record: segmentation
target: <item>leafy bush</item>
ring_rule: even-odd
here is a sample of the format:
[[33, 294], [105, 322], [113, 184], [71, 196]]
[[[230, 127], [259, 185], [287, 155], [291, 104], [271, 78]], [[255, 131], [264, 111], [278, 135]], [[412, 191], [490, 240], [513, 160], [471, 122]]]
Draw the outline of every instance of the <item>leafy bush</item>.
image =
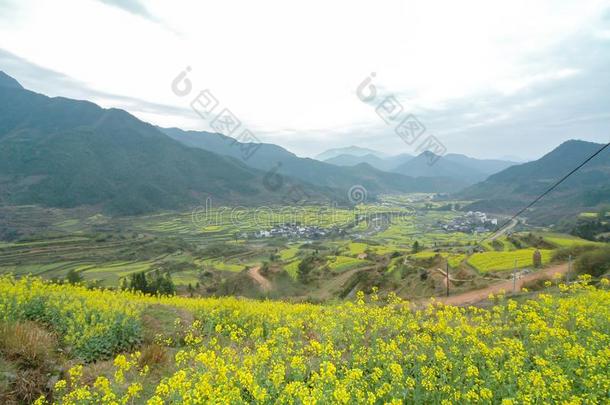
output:
[[565, 262], [569, 260], [570, 256], [574, 259], [583, 254], [584, 253], [594, 250], [597, 248], [595, 245], [573, 245], [573, 246], [561, 248], [554, 251], [553, 250], [552, 259], [553, 262]]
[[610, 271], [610, 247], [604, 247], [595, 249], [581, 255], [575, 262], [575, 268], [578, 274], [589, 274], [595, 277], [601, 276]]

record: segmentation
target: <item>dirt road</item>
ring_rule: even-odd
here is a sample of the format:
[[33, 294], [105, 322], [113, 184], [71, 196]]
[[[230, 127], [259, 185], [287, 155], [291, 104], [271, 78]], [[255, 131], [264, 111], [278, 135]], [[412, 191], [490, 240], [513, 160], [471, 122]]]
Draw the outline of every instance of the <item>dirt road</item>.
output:
[[505, 228], [489, 239], [491, 241], [493, 241], [497, 239], [501, 236], [505, 234], [509, 231], [513, 229], [519, 222], [518, 219], [512, 219], [511, 223]]
[[[448, 305], [462, 306], [479, 302], [487, 299], [490, 294], [496, 294], [503, 290], [510, 293], [513, 289], [513, 280], [509, 280], [498, 283], [482, 289], [467, 292], [447, 297], [436, 297], [436, 301], [438, 301]], [[559, 274], [563, 275], [567, 273], [568, 269], [568, 264], [563, 264], [544, 269], [524, 276], [516, 281], [516, 287], [518, 292], [521, 289], [524, 283], [551, 277], [555, 274]]]
[[248, 270], [248, 274], [259, 286], [264, 292], [268, 292], [268, 291], [272, 290], [272, 285], [269, 280], [260, 274], [260, 266], [255, 266], [257, 267], [253, 267]]

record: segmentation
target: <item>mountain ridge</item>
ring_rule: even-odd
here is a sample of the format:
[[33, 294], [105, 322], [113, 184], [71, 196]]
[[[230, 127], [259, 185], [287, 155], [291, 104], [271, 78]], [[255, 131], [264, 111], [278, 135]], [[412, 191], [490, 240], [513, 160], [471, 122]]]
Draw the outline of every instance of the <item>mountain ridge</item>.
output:
[[[68, 208], [85, 205], [96, 206], [113, 213], [124, 214], [137, 214], [164, 209], [181, 209], [200, 204], [206, 197], [212, 197], [221, 202], [251, 203], [281, 202], [282, 195], [270, 192], [264, 185], [265, 174], [237, 161], [206, 151], [188, 147], [170, 138], [153, 126], [120, 109], [104, 109], [91, 102], [57, 97], [50, 97], [27, 90], [14, 85], [0, 87], [0, 202], [4, 204], [33, 204]], [[286, 178], [285, 183], [298, 185], [307, 190], [309, 195], [317, 200], [341, 199], [336, 192]]]
[[329, 149], [315, 156], [315, 160], [325, 161], [327, 160], [343, 154], [346, 154], [354, 156], [363, 156], [371, 154], [379, 158], [384, 158], [388, 156], [386, 154], [369, 148], [365, 148], [353, 145], [347, 147], [335, 148]]
[[[456, 194], [461, 199], [477, 200], [472, 207], [485, 208], [489, 211], [508, 212], [529, 202], [547, 190], [556, 182], [601, 148], [603, 144], [579, 140], [568, 140], [537, 160], [513, 166], [491, 176], [484, 181], [471, 186]], [[610, 201], [610, 152], [606, 150], [584, 166], [539, 203], [532, 212], [539, 212], [545, 218], [553, 219], [566, 215], [578, 213], [585, 207], [594, 208]]]
[[[466, 185], [459, 182], [453, 182], [446, 178], [430, 178], [420, 179], [395, 173], [386, 172], [369, 165], [366, 169], [360, 168], [336, 166], [328, 163], [309, 158], [301, 158], [277, 145], [263, 143], [251, 157], [243, 162], [257, 169], [295, 178], [318, 186], [338, 189], [346, 194], [353, 185], [359, 185], [365, 187], [372, 196], [383, 193], [412, 192], [440, 192], [446, 190], [456, 191]], [[242, 143], [224, 135], [202, 131], [186, 131], [176, 128], [163, 128], [162, 130], [169, 136], [190, 146], [212, 151], [239, 159], [241, 155]]]

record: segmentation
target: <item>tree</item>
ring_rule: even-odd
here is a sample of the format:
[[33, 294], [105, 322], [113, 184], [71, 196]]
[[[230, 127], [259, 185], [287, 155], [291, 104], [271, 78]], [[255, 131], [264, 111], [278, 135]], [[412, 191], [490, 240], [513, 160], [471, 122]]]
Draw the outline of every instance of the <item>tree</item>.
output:
[[301, 282], [306, 283], [309, 281], [309, 275], [315, 266], [316, 255], [312, 255], [307, 257], [300, 262], [298, 266], [298, 272], [297, 270], [298, 277]]
[[74, 269], [72, 269], [68, 272], [67, 277], [67, 281], [71, 284], [77, 284], [83, 281], [83, 278], [81, 274]]
[[421, 249], [420, 245], [418, 241], [415, 241], [413, 244], [412, 249], [412, 253], [418, 253]]
[[171, 295], [175, 294], [175, 286], [171, 277], [171, 274], [167, 271], [163, 276], [158, 269], [149, 277], [148, 283], [148, 292], [152, 294], [156, 294]]
[[193, 297], [194, 290], [192, 284], [190, 283], [188, 283], [187, 290], [189, 294], [190, 297]]
[[265, 276], [269, 274], [270, 270], [270, 267], [269, 262], [264, 261], [260, 269], [260, 273]]
[[145, 272], [140, 272], [138, 273], [134, 273], [130, 275], [130, 289], [147, 293], [149, 292], [148, 283], [147, 281]]
[[537, 249], [536, 249], [533, 254], [533, 263], [535, 268], [540, 268], [542, 265], [542, 257], [541, 252]]

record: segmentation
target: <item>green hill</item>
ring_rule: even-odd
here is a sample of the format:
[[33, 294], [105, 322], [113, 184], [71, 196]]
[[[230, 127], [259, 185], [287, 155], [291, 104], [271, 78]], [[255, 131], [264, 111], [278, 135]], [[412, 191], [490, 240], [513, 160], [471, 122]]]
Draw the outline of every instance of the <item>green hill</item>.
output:
[[[538, 196], [603, 146], [600, 144], [576, 140], [569, 140], [538, 160], [510, 167], [469, 188], [458, 194], [460, 198], [479, 200], [471, 208], [478, 208], [494, 212], [508, 212], [524, 205]], [[578, 213], [584, 208], [596, 207], [610, 200], [610, 149], [597, 156], [541, 201], [534, 211], [538, 213], [538, 218], [555, 219], [570, 214]]]
[[[168, 137], [155, 127], [139, 120], [123, 110], [102, 108], [92, 103], [58, 97], [52, 98], [23, 89], [15, 80], [4, 74], [0, 77], [0, 204], [34, 204], [57, 207], [96, 206], [107, 211], [122, 214], [135, 214], [162, 209], [177, 209], [201, 203], [209, 195], [217, 202], [230, 202], [249, 205], [257, 203], [281, 201], [281, 193], [271, 193], [263, 187], [264, 174], [235, 160], [202, 150], [188, 147]], [[322, 199], [332, 197], [332, 192], [301, 183], [311, 198]]]

